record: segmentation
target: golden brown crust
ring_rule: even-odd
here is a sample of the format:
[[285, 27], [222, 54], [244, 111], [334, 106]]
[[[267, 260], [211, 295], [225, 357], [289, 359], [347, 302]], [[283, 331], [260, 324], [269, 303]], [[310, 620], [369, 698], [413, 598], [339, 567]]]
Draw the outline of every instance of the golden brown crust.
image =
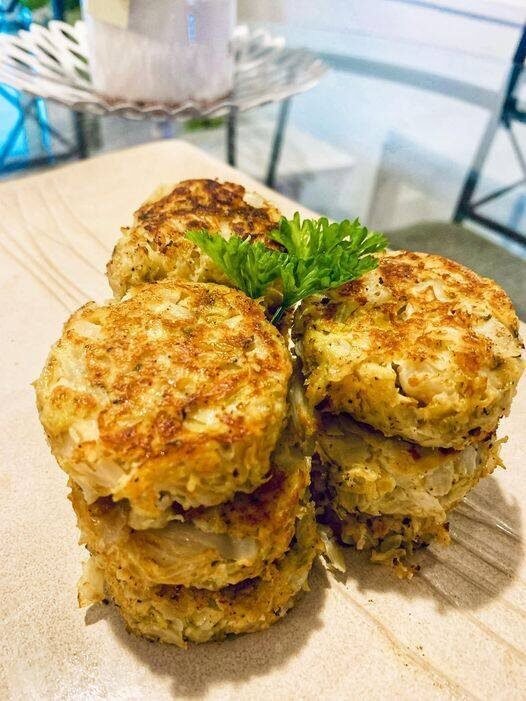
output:
[[316, 449], [328, 471], [328, 484], [334, 495], [335, 504], [347, 512], [359, 511], [371, 515], [400, 514], [404, 516], [432, 517], [443, 523], [447, 514], [481, 478], [491, 473], [499, 462], [498, 454], [500, 443], [493, 434], [477, 444], [459, 451], [439, 448], [425, 448], [397, 438], [386, 438], [380, 433], [343, 415], [335, 416], [324, 415], [318, 431]]
[[376, 270], [325, 295], [311, 298], [301, 308], [294, 323], [297, 349], [302, 358], [307, 377], [307, 394], [310, 404], [332, 412], [344, 411], [382, 431], [387, 436], [399, 435], [422, 445], [461, 448], [482, 439], [494, 430], [500, 416], [507, 412], [522, 370], [518, 320], [508, 296], [493, 281], [480, 277], [457, 263], [435, 255], [402, 251], [384, 254]]
[[186, 230], [203, 229], [228, 235], [234, 234], [242, 238], [250, 236], [255, 240], [260, 240], [270, 247], [277, 247], [267, 236], [277, 225], [281, 216], [277, 209], [258, 195], [247, 193], [241, 185], [228, 182], [222, 183], [215, 180], [197, 179], [183, 181], [167, 192], [163, 190], [156, 193], [136, 211], [132, 227], [122, 229], [122, 236], [115, 248], [107, 267], [110, 284], [116, 295], [120, 296], [132, 285], [163, 278], [168, 274], [180, 280], [212, 282], [231, 284], [225, 276], [200, 249], [185, 237]]
[[[306, 588], [307, 579], [314, 560], [320, 549], [312, 505], [308, 504], [297, 521], [295, 535], [288, 551], [278, 560], [267, 565], [260, 577], [245, 580], [217, 591], [162, 585], [153, 587], [134, 578], [128, 570], [101, 556], [93, 558], [99, 575], [104, 579], [106, 595], [114, 600], [130, 631], [149, 639], [186, 647], [188, 642], [202, 643], [211, 640], [222, 640], [228, 635], [249, 633], [265, 629], [280, 619], [293, 606], [298, 594]], [[88, 604], [96, 599], [87, 582], [80, 582], [81, 603]], [[86, 599], [87, 590], [91, 601]]]
[[231, 498], [236, 491], [251, 491], [267, 478], [271, 457], [285, 417], [287, 385], [291, 371], [290, 356], [278, 331], [265, 319], [262, 307], [241, 293], [220, 285], [166, 281], [133, 289], [122, 302], [98, 306], [92, 302], [75, 313], [65, 325], [63, 335], [52, 350], [36, 388], [40, 416], [58, 463], [81, 485], [88, 500], [111, 494], [115, 500], [128, 499], [136, 516], [136, 527], [162, 526], [163, 514], [174, 500], [186, 508], [220, 503]]
[[254, 207], [245, 200], [246, 191], [243, 186], [229, 182], [221, 183], [216, 180], [206, 179], [183, 180], [161, 199], [147, 202], [136, 211], [135, 217], [155, 238], [156, 244], [162, 249], [172, 245], [171, 240], [162, 229], [163, 225], [175, 216], [188, 217], [187, 226], [192, 229], [211, 228], [219, 230], [222, 222], [228, 219], [232, 234], [244, 237], [249, 235], [256, 238], [263, 237], [274, 229], [279, 217], [278, 210], [270, 205], [263, 207]]
[[126, 502], [114, 503], [110, 497], [103, 497], [88, 506], [79, 487], [70, 479], [71, 497], [84, 542], [93, 554], [102, 555], [116, 564], [126, 567], [133, 576], [146, 583], [191, 586], [215, 590], [248, 578], [259, 576], [266, 565], [282, 556], [287, 549], [294, 533], [296, 519], [300, 512], [309, 480], [309, 462], [296, 450], [284, 445], [273, 457], [274, 471], [269, 481], [250, 494], [237, 494], [232, 501], [213, 507], [202, 507], [174, 513], [175, 520], [162, 529], [133, 530], [128, 523], [129, 508]]
[[411, 567], [406, 567], [406, 562], [417, 548], [436, 540], [447, 544], [447, 521], [449, 514], [464, 496], [501, 463], [499, 456], [500, 441], [493, 434], [477, 444], [461, 450], [424, 448], [397, 438], [387, 438], [378, 432], [343, 415], [334, 416], [322, 415], [316, 437], [316, 453], [313, 459], [313, 494], [318, 507], [320, 520], [329, 525], [344, 543], [354, 545], [357, 549], [371, 551], [371, 560], [394, 565], [398, 575], [411, 575]]

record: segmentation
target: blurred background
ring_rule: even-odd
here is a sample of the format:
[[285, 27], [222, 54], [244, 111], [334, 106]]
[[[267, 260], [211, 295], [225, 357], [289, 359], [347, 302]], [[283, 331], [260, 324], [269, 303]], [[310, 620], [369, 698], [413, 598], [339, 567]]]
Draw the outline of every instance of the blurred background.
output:
[[[262, 27], [285, 38], [288, 45], [307, 48], [321, 56], [331, 69], [314, 88], [291, 99], [272, 186], [308, 207], [337, 219], [359, 216], [370, 227], [388, 231], [395, 246], [442, 252], [503, 282], [526, 319], [526, 87], [524, 79], [526, 0], [326, 0], [322, 2], [287, 0], [238, 0], [238, 22]], [[19, 177], [62, 162], [166, 137], [182, 137], [225, 161], [225, 119], [185, 123], [132, 122], [116, 117], [75, 116], [67, 108], [23, 95], [6, 86], [0, 86], [0, 178]], [[237, 135], [237, 167], [264, 181], [266, 176], [271, 142], [280, 105], [273, 104], [240, 114]], [[79, 19], [78, 2], [0, 1], [0, 32], [15, 32], [32, 21], [46, 24], [54, 15], [72, 23]]]

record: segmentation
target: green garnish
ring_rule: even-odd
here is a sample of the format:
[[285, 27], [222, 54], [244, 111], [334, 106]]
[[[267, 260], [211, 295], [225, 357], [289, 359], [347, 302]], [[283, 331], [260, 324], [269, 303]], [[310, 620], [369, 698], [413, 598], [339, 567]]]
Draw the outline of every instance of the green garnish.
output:
[[271, 321], [277, 323], [287, 308], [315, 293], [337, 287], [377, 267], [377, 261], [373, 254], [385, 249], [388, 240], [381, 234], [370, 230], [360, 224], [358, 219], [331, 224], [325, 217], [315, 220], [300, 220], [300, 213], [295, 213], [292, 221], [282, 218], [278, 229], [269, 234], [270, 238], [283, 246], [286, 252], [270, 249], [259, 242], [252, 242], [250, 237], [244, 240], [236, 236], [225, 239], [219, 234], [200, 230], [187, 232], [187, 237], [197, 245], [221, 268], [234, 284], [252, 298], [261, 297], [272, 283], [280, 278], [282, 287], [282, 300]]
[[269, 285], [280, 276], [282, 266], [287, 264], [287, 255], [279, 251], [270, 249], [259, 242], [252, 242], [250, 238], [242, 239], [236, 236], [232, 236], [228, 239], [224, 239], [220, 234], [210, 233], [205, 230], [196, 230], [185, 233], [187, 237], [196, 244], [217, 264], [236, 286], [245, 292], [249, 297], [256, 298], [261, 297]]

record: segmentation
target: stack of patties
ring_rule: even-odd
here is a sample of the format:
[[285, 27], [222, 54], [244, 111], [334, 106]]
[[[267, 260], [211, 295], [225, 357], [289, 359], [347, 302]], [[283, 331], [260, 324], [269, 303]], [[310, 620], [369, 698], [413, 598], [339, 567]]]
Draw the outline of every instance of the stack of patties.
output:
[[123, 298], [100, 306], [91, 302], [72, 315], [49, 356], [36, 388], [40, 417], [57, 460], [70, 477], [71, 497], [81, 532], [80, 536], [92, 555], [80, 593], [82, 604], [110, 597], [118, 606], [130, 630], [147, 637], [183, 646], [188, 641], [201, 642], [265, 628], [285, 614], [304, 585], [318, 548], [313, 508], [309, 501], [309, 464], [286, 431], [287, 394], [291, 365], [290, 355], [279, 332], [266, 319], [262, 307], [237, 290], [211, 283], [187, 283], [171, 279], [130, 288]]
[[401, 575], [412, 572], [403, 563], [415, 548], [437, 539], [448, 542], [448, 513], [483, 476], [490, 474], [499, 462], [496, 430], [500, 417], [507, 413], [523, 368], [517, 318], [509, 298], [494, 282], [438, 255], [391, 251], [381, 257], [378, 268], [359, 279], [303, 303], [297, 313], [294, 328], [296, 350], [302, 362], [307, 405], [315, 417], [314, 487], [321, 519], [330, 524], [344, 543], [372, 551], [372, 559], [393, 564]]

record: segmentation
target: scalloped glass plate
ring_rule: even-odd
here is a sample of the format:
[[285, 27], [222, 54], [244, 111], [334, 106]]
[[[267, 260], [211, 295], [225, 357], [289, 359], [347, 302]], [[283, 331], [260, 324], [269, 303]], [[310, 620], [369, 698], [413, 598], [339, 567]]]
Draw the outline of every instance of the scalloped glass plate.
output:
[[308, 50], [286, 47], [284, 38], [272, 36], [264, 30], [251, 30], [242, 24], [236, 28], [233, 40], [235, 59], [234, 88], [230, 94], [211, 103], [201, 103], [191, 100], [178, 104], [136, 102], [110, 98], [95, 92], [91, 83], [84, 22], [79, 21], [74, 25], [52, 20], [47, 27], [35, 24], [15, 35], [0, 35], [0, 81], [33, 95], [56, 101], [75, 110], [99, 114], [115, 114], [132, 119], [187, 119], [195, 117], [219, 116], [228, 112], [233, 107], [243, 111], [271, 102], [278, 101], [313, 87], [328, 69], [323, 62]]

